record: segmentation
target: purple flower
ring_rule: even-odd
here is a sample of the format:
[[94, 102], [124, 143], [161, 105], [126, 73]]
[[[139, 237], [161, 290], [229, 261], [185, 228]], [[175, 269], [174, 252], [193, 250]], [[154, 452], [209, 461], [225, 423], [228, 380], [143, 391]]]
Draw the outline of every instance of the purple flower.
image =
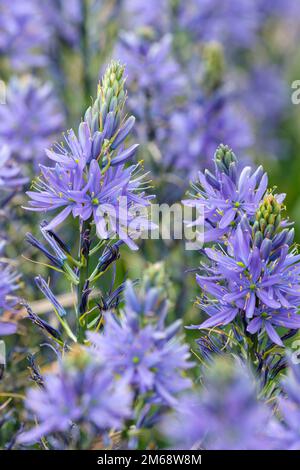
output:
[[294, 364], [290, 358], [289, 365], [290, 365], [288, 375], [282, 382], [282, 386], [284, 395], [278, 397], [278, 404], [280, 420], [281, 421], [272, 423], [269, 429], [270, 438], [274, 440], [274, 449], [291, 450], [300, 450], [300, 430], [299, 426], [300, 418], [300, 369], [298, 356]]
[[124, 17], [124, 22], [127, 29], [137, 29], [146, 27], [150, 27], [156, 31], [160, 32], [164, 32], [168, 30], [170, 26], [171, 16], [171, 8], [169, 0], [152, 0], [152, 2], [144, 2], [140, 0], [125, 0], [123, 3], [122, 13]]
[[293, 253], [288, 253], [288, 246], [283, 244], [277, 257], [272, 259], [270, 249], [272, 242], [266, 238], [260, 248], [253, 246], [249, 231], [244, 231], [240, 224], [230, 239], [227, 252], [210, 248], [205, 249], [205, 253], [212, 263], [208, 268], [209, 275], [197, 275], [197, 282], [205, 293], [212, 294], [220, 303], [219, 307], [207, 308], [210, 318], [200, 325], [200, 328], [208, 328], [218, 325], [225, 325], [233, 321], [238, 314], [244, 316], [248, 323], [247, 331], [253, 334], [261, 330], [265, 330], [270, 339], [275, 343], [284, 346], [273, 326], [279, 326], [291, 329], [300, 329], [300, 316], [295, 312], [300, 303], [299, 277], [300, 271], [299, 263], [300, 256]]
[[77, 137], [72, 129], [65, 138], [65, 142], [47, 151], [47, 156], [57, 164], [53, 167], [41, 166], [41, 175], [33, 184], [33, 190], [27, 193], [31, 199], [28, 209], [35, 211], [48, 211], [62, 209], [56, 217], [48, 224], [47, 229], [51, 229], [63, 222], [70, 214], [84, 221], [89, 220], [95, 223], [98, 237], [106, 239], [117, 235], [133, 249], [137, 248], [133, 240], [150, 228], [146, 209], [152, 196], [147, 196], [144, 190], [148, 187], [139, 165], [123, 166], [136, 154], [137, 144], [125, 149], [124, 142], [134, 124], [134, 117], [123, 117], [123, 110], [125, 102], [124, 81], [123, 75], [124, 69], [120, 64], [113, 62], [106, 70], [94, 104], [85, 112], [85, 121], [80, 124]]
[[232, 47], [248, 47], [256, 42], [258, 30], [260, 25], [260, 20], [255, 2], [250, 0], [190, 0], [192, 1], [182, 3], [180, 10], [180, 22], [182, 27], [199, 40], [204, 41], [217, 41], [232, 49]]
[[21, 186], [28, 180], [20, 175], [21, 169], [13, 160], [10, 153], [9, 147], [5, 145], [5, 146], [1, 147], [0, 152], [0, 187], [1, 191], [5, 191], [9, 189]]
[[40, 5], [38, 1], [32, 0], [24, 2], [18, 1], [1, 0], [0, 9], [0, 54], [4, 54], [9, 58], [12, 68], [19, 70], [25, 70], [31, 67], [44, 67], [47, 63], [46, 53], [49, 45], [50, 35], [50, 31], [45, 22], [40, 9]]
[[172, 37], [168, 35], [163, 36], [159, 41], [151, 40], [146, 38], [141, 34], [127, 33], [121, 35], [119, 42], [116, 49], [115, 55], [122, 58], [126, 64], [127, 76], [127, 82], [131, 92], [129, 99], [129, 107], [135, 114], [139, 121], [138, 133], [144, 141], [148, 139], [151, 132], [149, 119], [155, 127], [164, 116], [168, 115], [168, 110], [174, 108], [174, 101], [182, 95], [186, 89], [186, 81], [181, 71], [179, 66], [172, 56]]
[[82, 350], [74, 365], [68, 356], [63, 363], [59, 365], [58, 371], [46, 374], [44, 378], [44, 388], [31, 388], [27, 393], [26, 404], [27, 410], [36, 418], [39, 424], [35, 427], [21, 434], [18, 439], [19, 443], [26, 444], [34, 443], [44, 436], [55, 433], [66, 433], [75, 424], [88, 433], [89, 439], [93, 436], [99, 436], [99, 433], [107, 433], [111, 429], [120, 430], [125, 419], [130, 417], [131, 395], [123, 381], [114, 379], [108, 368], [88, 357], [85, 361], [86, 352]]
[[[16, 300], [14, 296], [14, 292], [18, 289], [18, 281], [20, 277], [12, 268], [7, 262], [1, 261], [0, 264], [1, 281], [0, 290], [0, 318], [4, 311], [12, 311], [16, 303]], [[5, 335], [9, 335], [15, 333], [17, 329], [16, 324], [10, 322], [6, 322], [0, 321], [0, 336]], [[0, 244], [0, 248], [2, 252], [4, 244], [3, 240]]]
[[165, 419], [162, 426], [163, 433], [168, 437], [173, 449], [238, 450], [270, 449], [271, 441], [264, 435], [265, 429], [269, 422], [271, 411], [257, 400], [257, 393], [254, 379], [241, 363], [237, 362], [231, 363], [229, 359], [219, 358], [203, 377], [203, 388], [197, 392], [183, 395], [174, 413]]
[[48, 225], [46, 229], [52, 229], [61, 223], [72, 213], [73, 217], [80, 217], [83, 221], [92, 217], [95, 223], [98, 236], [105, 239], [117, 235], [135, 250], [136, 246], [133, 240], [144, 230], [152, 227], [145, 215], [137, 216], [137, 213], [149, 204], [149, 196], [145, 196], [142, 189], [143, 183], [141, 176], [134, 176], [138, 167], [132, 166], [126, 168], [122, 166], [112, 167], [103, 175], [96, 160], [93, 160], [88, 169], [88, 173], [81, 171], [80, 167], [70, 170], [64, 169], [57, 164], [54, 168], [41, 167], [43, 179], [38, 180], [34, 188], [38, 191], [29, 191], [27, 195], [31, 198], [29, 210], [50, 212], [59, 208], [64, 208]]
[[[182, 343], [181, 338], [176, 336], [180, 323], [176, 323], [167, 328], [162, 325], [159, 318], [149, 323], [146, 320], [153, 305], [153, 300], [157, 297], [157, 293], [152, 289], [146, 294], [142, 304], [134, 292], [131, 284], [127, 283], [125, 292], [126, 304], [120, 319], [110, 312], [105, 316], [105, 325], [103, 334], [90, 334], [89, 338], [96, 348], [97, 354], [113, 369], [114, 373], [119, 375], [139, 393], [151, 393], [152, 399], [172, 406], [176, 405], [176, 395], [190, 386], [190, 381], [184, 376], [184, 372], [193, 365], [188, 361], [189, 357], [188, 347]], [[160, 320], [163, 322], [164, 317]]]
[[50, 2], [46, 0], [40, 0], [40, 9], [44, 20], [48, 27], [52, 32], [53, 35], [62, 39], [63, 41], [72, 46], [77, 46], [80, 38], [80, 28], [83, 18], [82, 4], [81, 0], [53, 0]]
[[[198, 173], [199, 184], [195, 183], [196, 199], [183, 201], [184, 204], [199, 207], [204, 209], [205, 228], [204, 237], [206, 242], [217, 240], [221, 239], [223, 235], [230, 234], [231, 230], [241, 219], [243, 215], [253, 217], [267, 188], [268, 179], [261, 166], [257, 168], [254, 172], [247, 166], [241, 169], [238, 164], [236, 157], [231, 150], [227, 146], [221, 145], [217, 150], [214, 157], [215, 169], [214, 174], [207, 170]], [[228, 161], [228, 165], [224, 163], [224, 159]]]
[[172, 165], [181, 170], [188, 171], [192, 174], [199, 168], [204, 167], [209, 164], [211, 156], [220, 143], [225, 141], [240, 154], [245, 155], [253, 143], [253, 138], [250, 124], [235, 103], [233, 98], [223, 96], [218, 92], [209, 97], [204, 97], [197, 103], [189, 103], [181, 110], [179, 109], [170, 115], [166, 128], [159, 131], [159, 137], [162, 147], [162, 152], [164, 156], [164, 165]]
[[19, 162], [33, 162], [38, 163], [43, 159], [44, 153], [44, 149], [54, 141], [58, 133], [61, 131], [64, 118], [57, 100], [54, 95], [52, 87], [49, 83], [43, 84], [38, 80], [32, 77], [28, 77], [18, 78], [14, 77], [9, 83], [7, 91], [7, 101], [6, 105], [0, 107], [0, 145], [7, 145], [12, 156]]

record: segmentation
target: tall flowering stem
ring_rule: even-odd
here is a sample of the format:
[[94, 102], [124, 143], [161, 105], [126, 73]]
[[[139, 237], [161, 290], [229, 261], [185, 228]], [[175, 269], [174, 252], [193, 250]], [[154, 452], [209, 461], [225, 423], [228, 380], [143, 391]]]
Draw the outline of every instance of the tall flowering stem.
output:
[[[102, 314], [98, 303], [91, 305], [90, 298], [97, 281], [103, 274], [119, 257], [119, 248], [124, 242], [132, 249], [138, 249], [135, 240], [143, 231], [150, 228], [146, 211], [152, 197], [145, 194], [147, 184], [141, 171], [140, 164], [128, 164], [137, 151], [137, 145], [126, 146], [125, 141], [132, 129], [135, 121], [134, 117], [124, 115], [124, 108], [126, 99], [124, 71], [124, 67], [116, 62], [112, 62], [108, 67], [102, 80], [99, 84], [95, 101], [87, 110], [76, 134], [72, 129], [64, 137], [65, 141], [46, 151], [48, 158], [56, 163], [54, 167], [41, 165], [41, 175], [32, 183], [32, 190], [27, 193], [30, 198], [28, 209], [39, 212], [61, 211], [49, 222], [44, 222], [41, 227], [42, 234], [55, 256], [30, 233], [27, 237], [28, 241], [42, 252], [50, 261], [53, 269], [64, 274], [73, 287], [77, 288], [76, 314], [77, 332], [72, 332], [67, 317], [57, 305], [55, 298], [48, 285], [39, 279], [36, 284], [52, 304], [60, 322], [69, 338], [83, 343], [87, 329], [100, 329]], [[79, 220], [79, 232], [78, 236], [79, 250], [78, 256], [74, 256], [68, 246], [53, 229], [64, 222], [70, 215]], [[99, 257], [95, 267], [91, 273], [90, 267], [95, 257]], [[100, 249], [102, 253], [99, 258]]]
[[242, 167], [233, 152], [227, 146], [221, 145], [216, 152], [214, 159], [215, 172], [199, 172], [199, 183], [195, 185], [196, 198], [184, 202], [189, 205], [201, 206], [204, 212], [205, 226], [204, 238], [207, 246], [202, 251], [204, 257], [196, 278], [202, 292], [197, 301], [202, 311], [208, 315], [207, 319], [199, 325], [190, 327], [208, 331], [208, 338], [198, 344], [207, 356], [208, 347], [212, 351], [219, 348], [211, 340], [217, 330], [226, 340], [226, 347], [247, 358], [262, 374], [264, 385], [268, 388], [271, 380], [284, 369], [284, 354], [285, 341], [297, 333], [300, 327], [300, 316], [298, 312], [300, 304], [300, 256], [293, 245], [294, 231], [290, 222], [282, 217], [284, 194], [276, 194], [267, 189], [268, 179], [261, 166], [254, 171], [249, 167]]

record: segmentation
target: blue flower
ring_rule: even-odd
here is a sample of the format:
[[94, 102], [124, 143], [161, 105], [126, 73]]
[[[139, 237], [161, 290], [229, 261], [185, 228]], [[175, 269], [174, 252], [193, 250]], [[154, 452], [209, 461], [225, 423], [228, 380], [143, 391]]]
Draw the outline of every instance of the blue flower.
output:
[[19, 162], [33, 162], [37, 164], [44, 160], [45, 148], [52, 144], [62, 128], [64, 117], [58, 101], [54, 94], [52, 86], [48, 83], [43, 84], [38, 80], [32, 77], [29, 76], [21, 78], [12, 77], [7, 89], [7, 100], [6, 105], [0, 107], [0, 144], [8, 147], [13, 158]]
[[[124, 420], [130, 417], [131, 394], [123, 381], [114, 379], [108, 368], [86, 355], [85, 351], [79, 351], [80, 359], [78, 365], [78, 357], [74, 365], [72, 358], [67, 357], [58, 367], [58, 371], [45, 374], [43, 382], [43, 388], [33, 388], [28, 391], [26, 399], [26, 408], [39, 424], [31, 429], [22, 433], [18, 438], [18, 442], [24, 444], [36, 443], [41, 437], [56, 433], [66, 433], [75, 424], [88, 433], [89, 439], [100, 434], [108, 433], [111, 429], [118, 430], [122, 429]], [[80, 361], [84, 363], [81, 366]]]
[[165, 418], [161, 427], [164, 433], [168, 438], [174, 449], [239, 450], [271, 449], [271, 442], [265, 434], [266, 427], [269, 423], [271, 411], [257, 400], [257, 392], [254, 378], [238, 361], [232, 362], [228, 359], [220, 358], [205, 372], [203, 379], [203, 388], [199, 391], [183, 395], [179, 401], [176, 412]]
[[231, 231], [241, 219], [245, 215], [253, 218], [265, 193], [267, 188], [268, 180], [267, 175], [260, 166], [253, 172], [249, 166], [240, 168], [236, 157], [230, 148], [221, 144], [217, 150], [214, 157], [215, 169], [214, 174], [207, 170], [198, 173], [199, 182], [194, 185], [196, 193], [195, 199], [182, 201], [186, 205], [199, 207], [204, 209], [204, 215], [205, 225], [204, 236], [205, 242], [220, 240], [225, 234], [229, 235]]
[[274, 440], [274, 448], [284, 450], [300, 450], [300, 430], [299, 426], [300, 418], [300, 367], [298, 357], [294, 363], [290, 357], [289, 364], [289, 369], [287, 377], [283, 379], [282, 384], [283, 394], [278, 397], [278, 408], [280, 420], [281, 421], [272, 423], [269, 429], [270, 438]]
[[[17, 300], [14, 293], [19, 287], [19, 283], [18, 283], [20, 276], [7, 262], [1, 261], [0, 264], [1, 284], [0, 287], [0, 318], [4, 311], [10, 311], [14, 310]], [[4, 321], [0, 321], [0, 336], [5, 335], [9, 335], [15, 333], [17, 329], [17, 327], [15, 323]], [[5, 242], [1, 241], [0, 244], [0, 250], [2, 251]]]
[[153, 319], [149, 315], [149, 311], [156, 302], [152, 302], [157, 296], [153, 290], [149, 290], [141, 304], [133, 290], [132, 285], [128, 282], [125, 293], [126, 304], [120, 318], [111, 313], [107, 313], [105, 317], [105, 324], [103, 334], [90, 333], [89, 338], [96, 348], [97, 355], [110, 365], [115, 374], [119, 375], [140, 394], [150, 393], [151, 399], [172, 406], [176, 405], [176, 395], [183, 390], [190, 387], [190, 380], [184, 376], [184, 372], [193, 365], [188, 361], [189, 357], [188, 347], [182, 343], [181, 338], [176, 335], [180, 326], [180, 322], [167, 328], [160, 322], [161, 318]]
[[47, 52], [49, 45], [50, 37], [50, 30], [46, 23], [41, 11], [39, 2], [32, 0], [26, 2], [2, 0], [0, 6], [0, 54], [4, 54], [8, 56], [12, 67], [17, 70], [25, 70], [31, 67], [40, 67], [47, 65]]

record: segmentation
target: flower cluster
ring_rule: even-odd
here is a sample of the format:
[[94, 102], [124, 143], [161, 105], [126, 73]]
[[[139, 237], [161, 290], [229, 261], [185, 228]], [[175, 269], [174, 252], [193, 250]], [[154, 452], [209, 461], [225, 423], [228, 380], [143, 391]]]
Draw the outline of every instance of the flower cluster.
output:
[[257, 392], [254, 377], [237, 361], [231, 362], [229, 358], [219, 358], [215, 363], [203, 376], [203, 388], [197, 392], [186, 394], [181, 397], [176, 412], [165, 418], [161, 428], [172, 446], [177, 449], [233, 450], [271, 449], [271, 441], [264, 433], [269, 423], [271, 412], [268, 408], [257, 400]]
[[46, 65], [47, 61], [46, 51], [49, 45], [50, 33], [40, 9], [39, 2], [32, 0], [26, 2], [2, 0], [0, 7], [0, 54], [8, 57], [12, 67], [17, 70], [23, 70], [32, 67], [42, 67]]
[[[272, 1], [256, 0], [193, 0], [190, 2], [182, 2], [180, 6], [180, 19], [181, 25], [189, 34], [201, 41], [217, 40], [226, 46], [227, 50], [231, 53], [241, 48], [249, 48], [258, 41], [260, 30], [271, 17], [283, 17], [290, 18], [299, 12], [299, 7], [291, 0], [284, 2], [281, 0]], [[239, 21], [235, 21], [238, 15]], [[234, 23], [235, 27], [231, 27]]]
[[116, 49], [115, 56], [122, 57], [126, 64], [126, 68], [128, 76], [128, 85], [137, 92], [131, 94], [129, 101], [130, 108], [134, 109], [141, 124], [141, 129], [145, 126], [144, 133], [138, 129], [145, 140], [151, 139], [151, 127], [154, 130], [167, 116], [174, 105], [173, 101], [180, 98], [185, 92], [186, 82], [178, 64], [172, 55], [172, 37], [168, 34], [157, 40], [152, 36], [142, 32], [138, 33], [127, 32], [122, 34]]
[[119, 317], [109, 312], [104, 317], [104, 331], [102, 335], [94, 333], [90, 334], [89, 338], [96, 348], [97, 355], [109, 364], [115, 374], [122, 376], [127, 383], [131, 385], [138, 394], [150, 394], [151, 400], [171, 406], [176, 405], [176, 394], [190, 387], [190, 381], [183, 373], [193, 365], [189, 360], [189, 350], [177, 333], [181, 325], [180, 320], [169, 326], [165, 326], [165, 319], [167, 312], [167, 306], [165, 302], [159, 303], [159, 290], [153, 287], [140, 297], [134, 291], [132, 283], [127, 282], [125, 293], [125, 307]]
[[72, 46], [78, 45], [79, 39], [79, 29], [83, 20], [82, 2], [79, 0], [71, 0], [67, 1], [61, 0], [56, 0], [49, 2], [45, 0], [40, 1], [41, 12], [46, 23], [47, 21], [48, 28], [52, 30], [53, 36], [61, 39]]
[[44, 160], [45, 148], [52, 144], [58, 134], [62, 129], [64, 119], [64, 115], [50, 83], [43, 84], [36, 78], [29, 76], [25, 76], [21, 78], [14, 77], [11, 79], [7, 88], [6, 105], [0, 107], [0, 145], [6, 145], [9, 149], [11, 156], [19, 162], [33, 162], [37, 164]]
[[283, 195], [274, 195], [266, 191], [267, 185], [267, 177], [260, 166], [253, 174], [250, 167], [238, 168], [238, 163], [235, 156], [229, 148], [222, 146], [215, 153], [215, 174], [208, 172], [198, 174], [201, 185], [198, 192], [198, 203], [203, 205], [206, 228], [208, 226], [207, 240], [217, 240], [221, 244], [203, 250], [209, 264], [202, 264], [201, 272], [197, 277], [197, 281], [203, 292], [203, 296], [198, 302], [210, 318], [201, 324], [199, 328], [209, 328], [230, 323], [235, 320], [243, 323], [249, 333], [253, 334], [265, 332], [273, 343], [283, 346], [283, 342], [274, 327], [283, 327], [293, 331], [300, 327], [300, 317], [297, 312], [300, 302], [299, 278], [300, 272], [300, 256], [293, 250], [289, 249], [293, 241], [294, 231], [288, 227], [288, 222], [281, 217]]
[[[211, 154], [219, 143], [225, 139], [241, 153], [245, 154], [254, 142], [248, 115], [242, 115], [242, 109], [233, 93], [222, 86], [222, 52], [217, 45], [207, 46], [206, 61], [201, 57], [202, 66], [195, 69], [198, 64], [189, 64], [186, 71], [174, 55], [174, 37], [169, 33], [158, 38], [153, 30], [121, 33], [115, 54], [124, 58], [127, 64], [128, 78], [130, 93], [129, 106], [135, 112], [138, 119], [137, 128], [141, 141], [147, 144], [155, 162], [166, 169], [175, 169], [192, 174], [196, 168], [208, 162]], [[208, 82], [211, 89], [206, 89]]]
[[172, 7], [169, 0], [154, 0], [150, 3], [137, 0], [124, 0], [122, 3], [122, 14], [124, 18], [123, 22], [128, 30], [137, 29], [152, 29], [161, 33], [162, 34], [170, 30], [171, 20], [171, 11]]
[[124, 420], [130, 417], [131, 393], [122, 380], [116, 380], [106, 367], [84, 351], [80, 349], [71, 353], [59, 364], [56, 372], [46, 374], [43, 378], [43, 386], [39, 388], [33, 388], [28, 391], [26, 405], [32, 416], [38, 420], [39, 425], [21, 434], [18, 439], [20, 444], [27, 444], [34, 443], [44, 436], [55, 433], [63, 433], [68, 437], [77, 425], [80, 430], [86, 432], [88, 440], [96, 436], [105, 436], [111, 429], [118, 430], [122, 429]]
[[122, 113], [125, 102], [124, 80], [123, 76], [124, 68], [119, 64], [114, 62], [108, 67], [101, 84], [98, 88], [98, 94], [94, 103], [85, 114], [84, 120], [79, 126], [78, 137], [72, 129], [65, 136], [65, 141], [46, 152], [49, 158], [57, 164], [53, 167], [41, 166], [41, 176], [33, 182], [33, 191], [27, 192], [30, 198], [29, 209], [35, 211], [42, 211], [46, 212], [58, 209], [63, 209], [48, 225], [48, 229], [56, 227], [71, 214], [74, 218], [79, 217], [81, 221], [92, 220], [96, 227], [97, 233], [100, 238], [108, 238], [116, 234], [133, 248], [137, 248], [132, 239], [139, 233], [148, 228], [148, 221], [144, 210], [143, 215], [137, 216], [149, 203], [150, 196], [146, 196], [144, 190], [147, 185], [142, 174], [140, 165], [123, 166], [136, 154], [137, 144], [126, 148], [123, 143], [131, 130], [135, 121], [132, 116], [125, 118]]

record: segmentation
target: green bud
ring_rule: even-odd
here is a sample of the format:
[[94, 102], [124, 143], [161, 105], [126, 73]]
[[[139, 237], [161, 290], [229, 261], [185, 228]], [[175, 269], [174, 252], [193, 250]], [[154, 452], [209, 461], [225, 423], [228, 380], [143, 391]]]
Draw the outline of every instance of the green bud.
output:
[[275, 234], [277, 229], [280, 227], [281, 219], [281, 215], [282, 205], [277, 201], [275, 196], [271, 192], [265, 196], [265, 197], [256, 213], [256, 221], [253, 227], [253, 232], [257, 231], [257, 223], [264, 237], [271, 238]]
[[223, 81], [225, 65], [223, 49], [221, 44], [217, 42], [210, 42], [204, 46], [203, 51], [203, 56], [205, 67], [205, 74], [204, 83], [207, 89], [210, 91], [214, 90], [221, 85], [222, 81]]
[[214, 160], [219, 170], [227, 174], [231, 165], [236, 163], [237, 162], [237, 158], [230, 147], [226, 145], [222, 144], [220, 144], [215, 153]]

